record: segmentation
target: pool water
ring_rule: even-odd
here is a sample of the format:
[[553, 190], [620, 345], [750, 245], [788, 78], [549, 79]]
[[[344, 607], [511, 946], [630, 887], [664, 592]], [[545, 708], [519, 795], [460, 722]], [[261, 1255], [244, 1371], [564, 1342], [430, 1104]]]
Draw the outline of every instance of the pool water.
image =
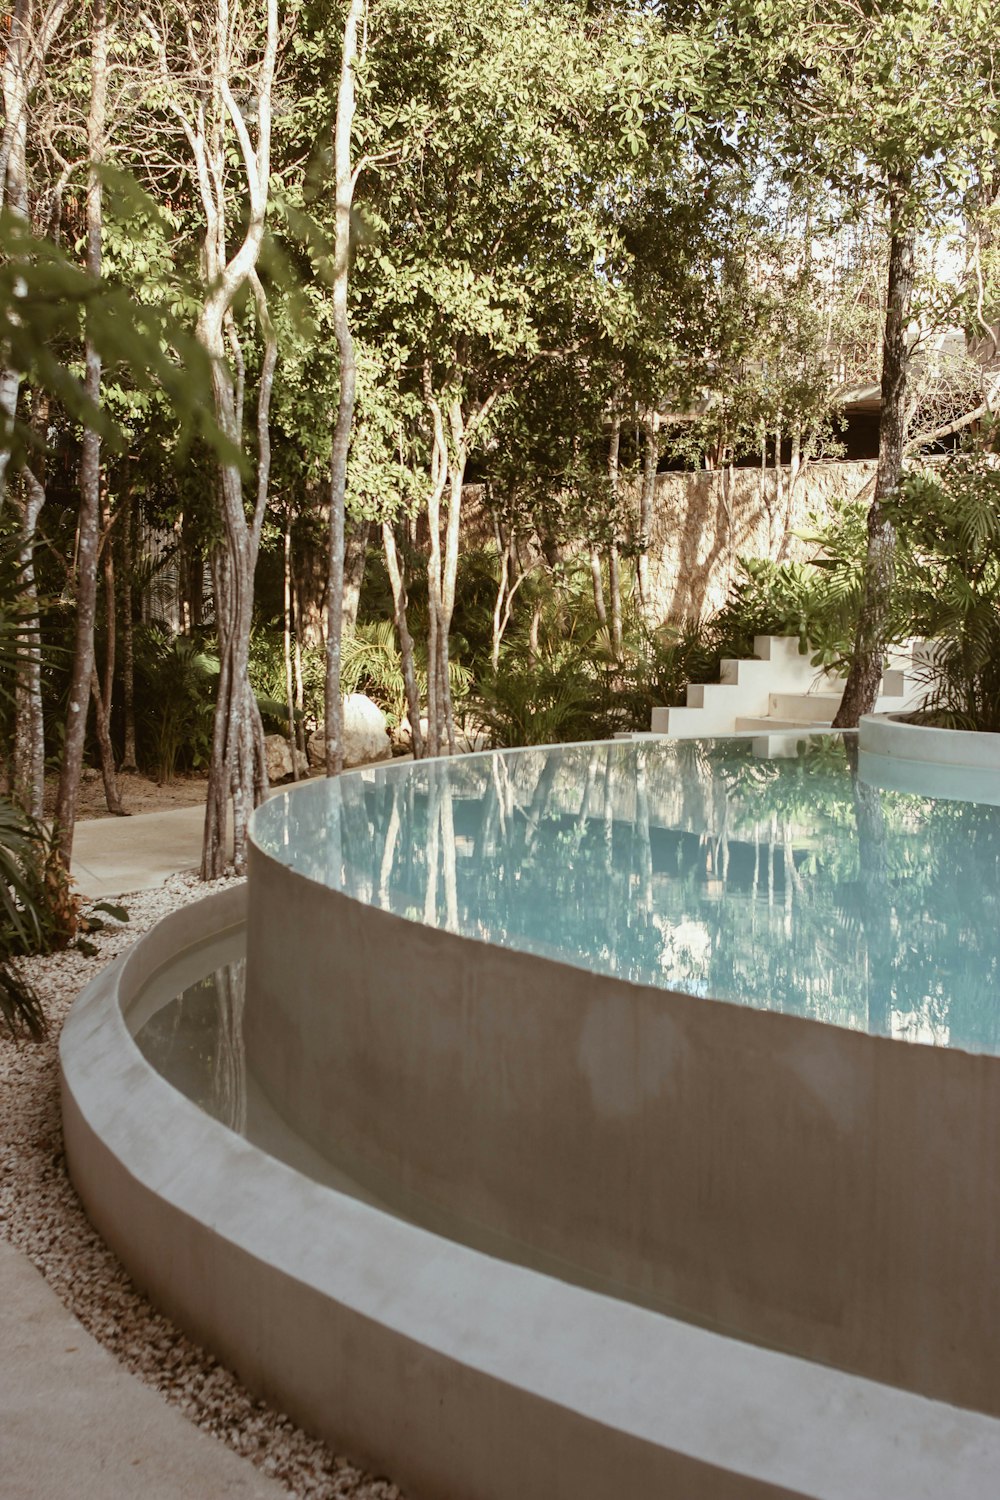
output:
[[601, 743], [381, 767], [337, 781], [320, 781], [271, 801], [255, 815], [253, 838], [265, 852], [306, 876], [399, 916], [641, 983], [926, 1043], [996, 1053], [1000, 1044], [1000, 807], [879, 790], [857, 777], [855, 747], [841, 736], [791, 737], [775, 756], [750, 739]]
[[[665, 989], [792, 1013], [907, 1041], [993, 1053], [1000, 1051], [1000, 807], [877, 790], [852, 770], [853, 746], [836, 736], [788, 739], [772, 757], [750, 740], [602, 744], [381, 767], [335, 781], [317, 781], [271, 801], [255, 815], [253, 838], [265, 851], [301, 873], [400, 916]], [[246, 936], [239, 928], [179, 957], [143, 988], [126, 1016], [139, 1050], [162, 1076], [210, 1115], [308, 1177], [473, 1247], [664, 1309], [653, 1294], [595, 1279], [589, 1272], [430, 1205], [368, 1173], [332, 1139], [315, 1150], [276, 1112], [247, 1065], [242, 1032]]]

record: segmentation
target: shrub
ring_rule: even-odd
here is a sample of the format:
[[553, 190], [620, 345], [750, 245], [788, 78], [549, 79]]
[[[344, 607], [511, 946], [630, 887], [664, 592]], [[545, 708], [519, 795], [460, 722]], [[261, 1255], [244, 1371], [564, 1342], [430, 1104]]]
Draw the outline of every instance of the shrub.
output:
[[992, 430], [979, 445], [967, 447], [937, 469], [916, 472], [906, 477], [896, 502], [889, 509], [907, 559], [908, 578], [907, 603], [915, 633], [936, 639], [935, 654], [926, 669], [929, 697], [919, 718], [951, 727], [1000, 733], [1000, 465], [990, 446]]
[[207, 766], [211, 755], [212, 719], [216, 680], [220, 670], [218, 658], [205, 648], [200, 638], [172, 635], [162, 626], [150, 625], [135, 628], [135, 692], [139, 760], [160, 782], [172, 780], [180, 770], [200, 770]]

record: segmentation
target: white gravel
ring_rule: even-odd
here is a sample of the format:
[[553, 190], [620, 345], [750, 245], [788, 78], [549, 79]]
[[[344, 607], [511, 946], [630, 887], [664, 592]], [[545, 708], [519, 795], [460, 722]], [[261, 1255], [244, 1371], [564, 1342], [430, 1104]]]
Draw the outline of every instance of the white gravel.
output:
[[287, 1486], [290, 1494], [308, 1500], [400, 1500], [401, 1492], [394, 1483], [365, 1474], [249, 1394], [210, 1354], [194, 1344], [139, 1294], [89, 1222], [67, 1176], [59, 1110], [57, 1047], [60, 1028], [74, 998], [91, 978], [166, 913], [211, 890], [192, 876], [174, 876], [162, 888], [121, 898], [131, 917], [127, 926], [113, 926], [91, 938], [100, 951], [92, 958], [74, 950], [24, 962], [43, 1003], [50, 1029], [43, 1044], [15, 1044], [0, 1034], [0, 1235], [29, 1256], [64, 1303], [84, 1325], [132, 1373], [155, 1389], [196, 1423]]

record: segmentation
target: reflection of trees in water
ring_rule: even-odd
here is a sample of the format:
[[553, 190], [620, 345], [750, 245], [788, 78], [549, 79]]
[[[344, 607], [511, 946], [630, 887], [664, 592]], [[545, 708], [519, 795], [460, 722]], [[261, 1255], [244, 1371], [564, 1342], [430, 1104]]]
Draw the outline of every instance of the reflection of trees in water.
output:
[[[857, 779], [840, 739], [805, 741], [795, 759], [756, 760], [748, 743], [682, 742], [664, 746], [606, 744], [430, 764], [355, 779], [339, 819], [344, 889], [403, 915], [540, 952], [562, 955], [607, 972], [888, 1033], [912, 1014], [923, 1033], [946, 1025], [973, 1046], [993, 1046], [1000, 1038], [993, 998], [997, 983], [1000, 829], [999, 810], [876, 791]], [[962, 884], [955, 872], [974, 869]]]
[[213, 1102], [210, 1113], [239, 1134], [245, 1131], [247, 1106], [245, 1053], [243, 1035], [243, 1018], [245, 995], [245, 958], [222, 967], [214, 976], [216, 994], [217, 1020], [215, 1065], [213, 1071]]
[[239, 1133], [245, 1131], [247, 1106], [243, 1019], [245, 988], [245, 959], [240, 959], [223, 966], [154, 1013], [135, 1037], [136, 1045], [154, 1068], [208, 1114]]

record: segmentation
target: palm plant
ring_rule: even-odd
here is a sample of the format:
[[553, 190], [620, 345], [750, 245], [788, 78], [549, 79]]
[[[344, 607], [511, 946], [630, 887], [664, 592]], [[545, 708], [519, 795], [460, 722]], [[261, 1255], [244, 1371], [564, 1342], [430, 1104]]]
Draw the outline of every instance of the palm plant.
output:
[[943, 726], [1000, 733], [1000, 469], [997, 456], [990, 448], [994, 435], [991, 429], [979, 443], [962, 451], [937, 470], [915, 473], [907, 478], [891, 512], [910, 561], [909, 605], [916, 632], [935, 639], [935, 650], [925, 670], [929, 694], [920, 718]]
[[45, 1021], [36, 993], [17, 965], [17, 958], [38, 948], [43, 943], [47, 922], [44, 900], [44, 876], [39, 864], [45, 848], [45, 830], [31, 817], [13, 805], [8, 799], [0, 798], [0, 1019], [13, 1038], [25, 1034], [37, 1040], [45, 1033]]

